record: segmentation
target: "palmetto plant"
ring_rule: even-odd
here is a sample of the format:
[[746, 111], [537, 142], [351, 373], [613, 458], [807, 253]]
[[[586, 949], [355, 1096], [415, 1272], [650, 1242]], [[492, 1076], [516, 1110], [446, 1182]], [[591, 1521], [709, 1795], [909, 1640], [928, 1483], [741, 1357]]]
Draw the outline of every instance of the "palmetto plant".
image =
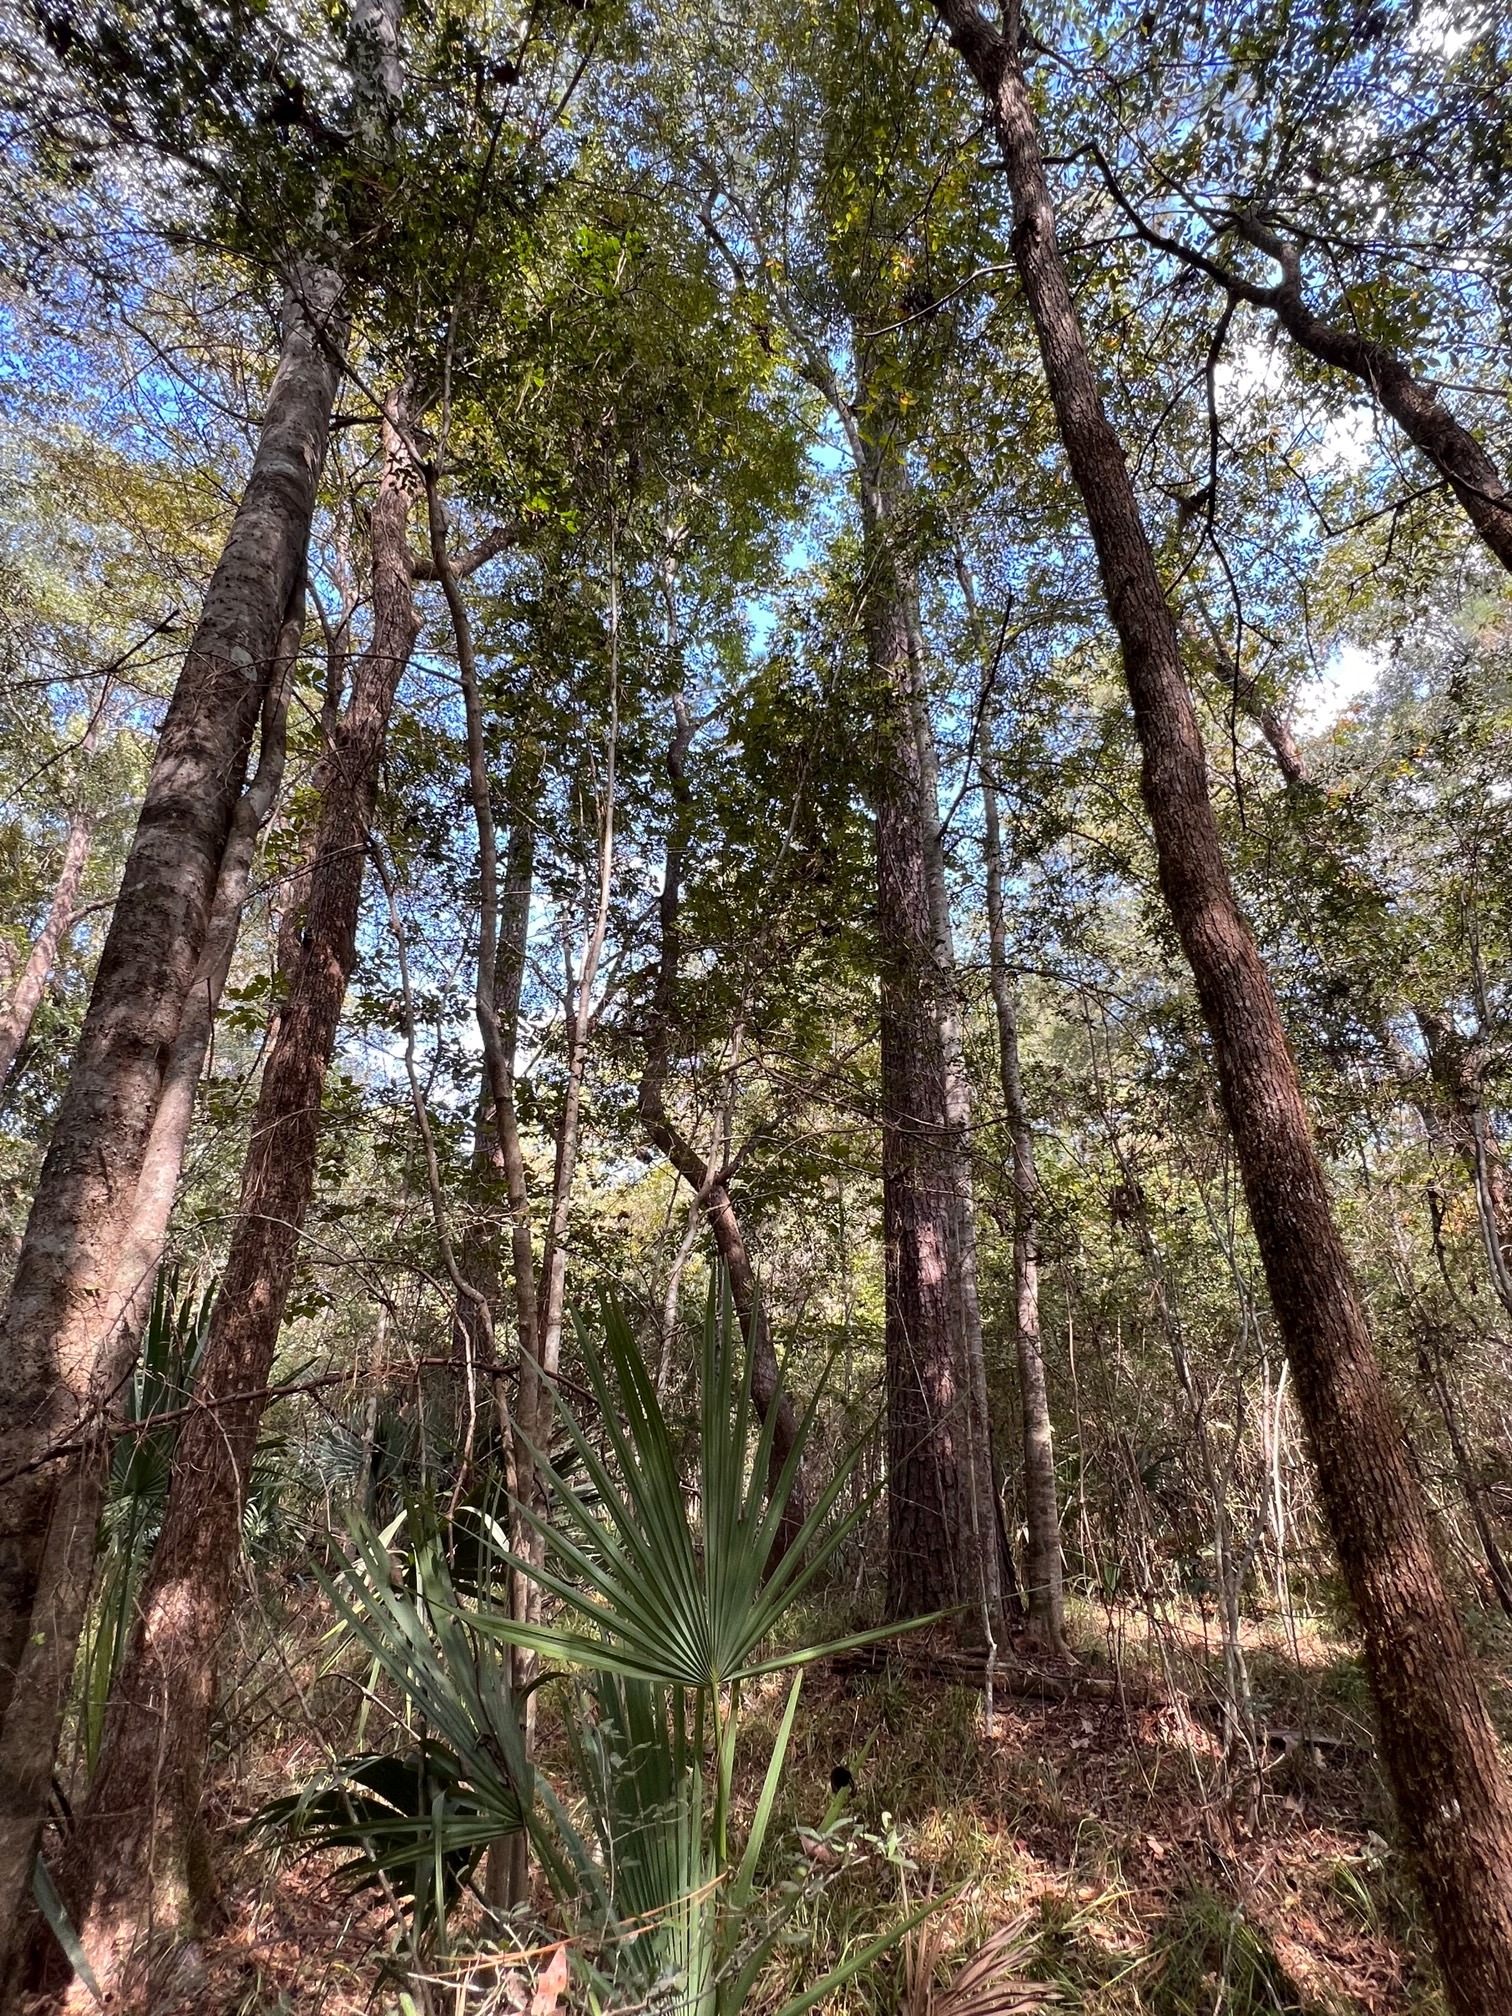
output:
[[1035, 1944], [1032, 1920], [1026, 1915], [998, 1929], [942, 1983], [937, 1976], [949, 1956], [944, 1933], [937, 1921], [911, 1934], [908, 1939], [902, 2016], [1034, 2016], [1060, 2002], [1056, 1986], [1025, 1980], [1022, 1970]]
[[780, 1559], [775, 1546], [823, 1397], [823, 1381], [801, 1419], [780, 1475], [768, 1483], [777, 1407], [757, 1427], [750, 1354], [742, 1347], [727, 1288], [717, 1282], [710, 1295], [702, 1337], [697, 1481], [692, 1492], [684, 1484], [672, 1434], [625, 1317], [612, 1302], [606, 1308], [601, 1350], [578, 1329], [605, 1448], [601, 1450], [559, 1395], [560, 1411], [593, 1495], [578, 1487], [538, 1452], [535, 1460], [558, 1518], [553, 1524], [523, 1505], [519, 1512], [541, 1541], [543, 1561], [529, 1563], [500, 1542], [500, 1554], [558, 1598], [571, 1623], [536, 1627], [495, 1612], [478, 1617], [479, 1628], [550, 1659], [658, 1683], [691, 1697], [697, 1749], [708, 1717], [716, 1758], [714, 1822], [719, 1853], [726, 1860], [730, 1781], [742, 1683], [895, 1634], [896, 1625], [815, 1644], [781, 1645], [777, 1638], [797, 1599], [823, 1572], [872, 1505], [869, 1497], [832, 1521], [860, 1453], [859, 1444], [845, 1456]]
[[409, 1588], [388, 1548], [400, 1522], [381, 1533], [359, 1516], [353, 1523], [355, 1557], [339, 1580], [316, 1570], [339, 1617], [423, 1734], [404, 1757], [366, 1752], [339, 1760], [298, 1792], [264, 1807], [253, 1824], [264, 1832], [283, 1835], [308, 1850], [352, 1851], [341, 1871], [355, 1887], [381, 1887], [412, 1912], [416, 1939], [444, 1929], [449, 1911], [486, 1846], [522, 1827], [530, 1798], [531, 1771], [508, 1682], [507, 1664], [486, 1640], [480, 1640], [460, 1606], [432, 1520], [412, 1518]]
[[[822, 1575], [870, 1504], [833, 1518], [860, 1452], [848, 1453], [780, 1558], [775, 1547], [821, 1404], [823, 1383], [810, 1401], [778, 1476], [769, 1474], [776, 1407], [757, 1424], [750, 1355], [742, 1343], [726, 1283], [715, 1282], [700, 1344], [697, 1478], [685, 1482], [672, 1433], [623, 1313], [607, 1305], [600, 1348], [579, 1329], [601, 1443], [557, 1396], [584, 1485], [536, 1452], [555, 1521], [519, 1508], [540, 1543], [541, 1561], [529, 1563], [498, 1536], [501, 1554], [558, 1599], [565, 1621], [537, 1626], [492, 1611], [477, 1616], [479, 1630], [589, 1673], [595, 1713], [574, 1734], [579, 1780], [595, 1819], [608, 1908], [622, 1928], [653, 1927], [661, 1977], [677, 1980], [672, 2006], [707, 2016], [739, 2010], [780, 1933], [783, 1913], [756, 1910], [756, 1881], [797, 1706], [802, 1669], [816, 1659], [896, 1632], [896, 1625], [827, 1642], [780, 1643], [797, 1598]], [[731, 1799], [744, 1685], [783, 1670], [794, 1674], [755, 1812], [738, 1853], [731, 1837]], [[785, 2005], [789, 2016], [822, 2000], [900, 1934], [900, 1928]], [[705, 1744], [713, 1750], [712, 1799], [704, 1801]]]
[[183, 1286], [177, 1269], [163, 1268], [158, 1274], [137, 1364], [125, 1392], [123, 1430], [115, 1444], [102, 1526], [98, 1589], [81, 1662], [83, 1689], [80, 1723], [87, 1768], [93, 1771], [103, 1730], [106, 1701], [133, 1619], [137, 1593], [163, 1518], [181, 1417], [208, 1330], [214, 1287]]
[[[370, 1758], [355, 1759], [265, 1817], [310, 1844], [358, 1849], [357, 1876], [431, 1867], [438, 1923], [458, 1882], [446, 1857], [524, 1824], [558, 1900], [577, 1924], [577, 1968], [594, 2006], [674, 2009], [692, 2016], [730, 2016], [742, 2007], [799, 1899], [793, 1886], [772, 1902], [757, 1887], [805, 1668], [815, 1658], [881, 1637], [898, 1627], [819, 1644], [779, 1642], [796, 1598], [824, 1571], [868, 1505], [832, 1518], [857, 1458], [847, 1456], [780, 1559], [773, 1552], [823, 1395], [810, 1402], [779, 1475], [768, 1483], [775, 1409], [758, 1425], [747, 1355], [723, 1284], [711, 1295], [702, 1338], [697, 1477], [685, 1481], [668, 1424], [622, 1312], [607, 1307], [601, 1344], [578, 1332], [597, 1410], [596, 1437], [558, 1395], [572, 1469], [535, 1452], [554, 1520], [516, 1506], [542, 1557], [530, 1561], [488, 1511], [472, 1513], [484, 1554], [535, 1579], [560, 1607], [562, 1622], [539, 1625], [510, 1616], [489, 1601], [493, 1573], [470, 1573], [466, 1593], [456, 1587], [434, 1536], [415, 1546], [407, 1579], [397, 1579], [384, 1536], [358, 1517], [354, 1560], [330, 1597], [347, 1626], [448, 1756], [449, 1788], [428, 1817], [399, 1811], [415, 1799], [371, 1800]], [[567, 1729], [582, 1827], [548, 1781], [527, 1764], [504, 1662], [489, 1641], [518, 1645], [575, 1674]], [[739, 1846], [732, 1841], [732, 1789], [744, 1686], [782, 1670], [793, 1676], [755, 1809]], [[785, 2004], [780, 2016], [802, 2016], [917, 1923], [929, 1905]]]

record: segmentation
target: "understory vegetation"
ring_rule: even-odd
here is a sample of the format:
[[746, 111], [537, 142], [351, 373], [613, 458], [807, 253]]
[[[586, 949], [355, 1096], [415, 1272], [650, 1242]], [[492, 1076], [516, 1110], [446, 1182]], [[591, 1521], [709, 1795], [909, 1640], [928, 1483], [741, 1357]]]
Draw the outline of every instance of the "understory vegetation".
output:
[[0, 0], [0, 1805], [0, 2011], [956, 2016], [1508, 2016], [1512, 1997], [1512, 435], [1511, 19], [1502, 0], [854, 1]]

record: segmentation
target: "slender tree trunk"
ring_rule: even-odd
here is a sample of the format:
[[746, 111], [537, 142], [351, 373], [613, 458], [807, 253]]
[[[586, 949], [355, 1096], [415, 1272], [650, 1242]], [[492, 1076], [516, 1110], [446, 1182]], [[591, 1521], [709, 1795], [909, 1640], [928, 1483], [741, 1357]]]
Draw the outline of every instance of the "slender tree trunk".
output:
[[[613, 885], [619, 728], [619, 561], [612, 527], [609, 554], [609, 620], [610, 724], [599, 811], [596, 885], [581, 967], [573, 974], [569, 941], [564, 933], [564, 1008], [567, 1042], [565, 1079], [541, 1269], [542, 1292], [537, 1317], [537, 1354], [523, 1364], [519, 1403], [524, 1431], [536, 1449], [547, 1451], [554, 1409], [552, 1385], [558, 1375], [564, 1318], [568, 1226], [578, 1150], [582, 1092], [595, 1013], [593, 995], [606, 942]], [[541, 1485], [533, 1464], [528, 1475], [539, 1513], [545, 1511]], [[532, 1588], [532, 1616], [539, 1616], [540, 1589]], [[532, 1554], [537, 1559], [542, 1542], [535, 1535]]]
[[354, 672], [350, 701], [325, 764], [302, 950], [263, 1072], [235, 1228], [196, 1385], [197, 1408], [181, 1429], [165, 1522], [141, 1594], [139, 1620], [110, 1701], [100, 1763], [76, 1831], [77, 1849], [64, 1879], [86, 1949], [100, 1983], [118, 1983], [134, 1951], [157, 1933], [180, 1937], [204, 1916], [213, 1896], [200, 1821], [200, 1796], [215, 1695], [217, 1646], [231, 1602], [248, 1477], [304, 1219], [314, 1188], [323, 1089], [352, 965], [367, 843], [388, 719], [417, 633], [406, 523], [419, 482], [405, 444], [402, 400], [393, 394], [384, 412], [384, 469], [371, 519], [374, 633]]
[[1142, 787], [1156, 842], [1161, 886], [1193, 971], [1266, 1275], [1317, 1466], [1323, 1506], [1358, 1615], [1400, 1817], [1414, 1852], [1452, 2004], [1460, 2016], [1500, 2016], [1512, 2006], [1512, 1794], [1454, 1600], [1444, 1582], [1428, 1512], [1374, 1353], [1273, 992], [1229, 881], [1207, 785], [1206, 755], [1181, 666], [1179, 643], [1120, 446], [1103, 411], [1060, 253], [1030, 95], [1019, 63], [1017, 9], [1002, 36], [968, 0], [935, 0], [940, 15], [984, 91], [1000, 144], [1015, 213], [1012, 247], [1036, 329], [1063, 445], [1087, 513], [1122, 654], [1142, 751]]
[[0, 1011], [0, 1085], [9, 1077], [44, 995], [57, 954], [70, 928], [92, 841], [93, 819], [82, 807], [70, 816], [61, 865], [46, 918], [7, 1003]]
[[[681, 960], [681, 911], [683, 868], [693, 810], [685, 767], [693, 730], [683, 693], [674, 694], [675, 727], [664, 758], [673, 800], [658, 908], [660, 939], [656, 979], [647, 1027], [645, 1059], [638, 1091], [638, 1111], [651, 1139], [689, 1187], [711, 1231], [720, 1260], [729, 1277], [732, 1298], [752, 1360], [752, 1394], [764, 1423], [774, 1403], [777, 1408], [768, 1480], [779, 1478], [796, 1440], [797, 1420], [791, 1395], [780, 1387], [778, 1362], [761, 1306], [755, 1269], [727, 1182], [673, 1121], [665, 1103]], [[779, 1554], [790, 1546], [806, 1514], [805, 1479], [798, 1477], [776, 1542]]]
[[26, 1891], [87, 1596], [106, 1469], [103, 1424], [130, 1369], [131, 1347], [108, 1317], [111, 1289], [168, 1063], [203, 949], [220, 867], [290, 595], [301, 573], [335, 390], [342, 334], [334, 275], [307, 267], [289, 292], [282, 347], [251, 473], [165, 720], [65, 1095], [56, 1119], [0, 1331], [0, 1824], [0, 1928], [14, 1925]]
[[1509, 1215], [1506, 1172], [1499, 1145], [1487, 1120], [1482, 1090], [1484, 1042], [1462, 1036], [1448, 1013], [1419, 1005], [1413, 1010], [1425, 1043], [1431, 1079], [1445, 1111], [1449, 1139], [1471, 1178], [1476, 1201], [1478, 1222], [1491, 1285], [1504, 1309], [1512, 1314], [1512, 1275], [1506, 1232]]
[[956, 1306], [955, 1333], [959, 1341], [968, 1400], [971, 1549], [978, 1566], [977, 1598], [990, 1649], [994, 1647], [1003, 1605], [998, 1504], [978, 1276], [970, 1085], [966, 1062], [940, 816], [938, 759], [927, 693], [927, 659], [914, 584], [910, 578], [904, 603], [909, 636], [909, 710], [918, 751], [921, 832], [931, 921], [933, 972], [931, 983], [945, 1077], [946, 1148], [950, 1167], [951, 1277]]
[[1056, 1654], [1065, 1653], [1063, 1576], [1052, 1428], [1038, 1295], [1038, 1185], [1033, 1135], [1022, 1087], [1013, 981], [1007, 960], [1002, 880], [1002, 847], [990, 723], [984, 706], [981, 761], [990, 977], [999, 1041], [1000, 1081], [1011, 1146], [1016, 1357], [1021, 1401], [1027, 1544], [1025, 1587], [1029, 1633]]
[[[512, 826], [504, 889], [500, 889], [496, 822], [493, 814], [481, 696], [469, 618], [459, 580], [479, 561], [454, 562], [447, 553], [445, 519], [433, 479], [427, 489], [432, 572], [443, 586], [456, 644], [463, 697], [469, 784], [479, 855], [480, 893], [479, 944], [475, 988], [475, 1012], [482, 1048], [486, 1098], [510, 1207], [512, 1276], [521, 1359], [534, 1359], [538, 1349], [537, 1290], [527, 1178], [514, 1101], [514, 1061], [534, 867], [534, 825], [530, 814], [521, 808]], [[533, 799], [540, 752], [529, 738], [515, 780], [522, 800]], [[497, 533], [478, 549], [479, 556], [492, 557], [514, 536]], [[522, 1443], [516, 1458], [529, 1460]]]
[[1446, 1370], [1436, 1337], [1426, 1332], [1419, 1337], [1418, 1355], [1420, 1370], [1434, 1397], [1443, 1419], [1461, 1489], [1476, 1528], [1495, 1595], [1504, 1614], [1512, 1618], [1512, 1574], [1501, 1551], [1470, 1452], [1461, 1429]]
[[[470, 620], [460, 586], [461, 568], [448, 556], [445, 517], [434, 480], [427, 482], [431, 566], [443, 587], [456, 645], [463, 698], [469, 785], [479, 857], [480, 905], [474, 1010], [483, 1052], [483, 1087], [479, 1116], [486, 1115], [491, 1142], [487, 1162], [503, 1176], [510, 1219], [512, 1280], [523, 1390], [527, 1366], [539, 1362], [539, 1312], [529, 1192], [514, 1095], [516, 1045], [534, 872], [534, 815], [520, 803], [512, 826], [502, 890], [481, 697]], [[523, 1830], [490, 1844], [485, 1878], [488, 1902], [509, 1908], [527, 1901], [529, 1893], [529, 1838]], [[533, 1500], [534, 1459], [522, 1401], [511, 1421], [502, 1374], [495, 1374], [495, 1399], [511, 1496]], [[519, 1647], [510, 1654], [511, 1682], [519, 1701], [526, 1756], [533, 1754], [535, 1733], [534, 1656]], [[534, 800], [540, 758], [532, 738], [516, 761], [516, 785], [521, 800]], [[531, 1614], [531, 1589], [519, 1571], [511, 1571], [511, 1614], [526, 1620]], [[535, 1535], [517, 1518], [512, 1538], [516, 1553], [529, 1559]]]

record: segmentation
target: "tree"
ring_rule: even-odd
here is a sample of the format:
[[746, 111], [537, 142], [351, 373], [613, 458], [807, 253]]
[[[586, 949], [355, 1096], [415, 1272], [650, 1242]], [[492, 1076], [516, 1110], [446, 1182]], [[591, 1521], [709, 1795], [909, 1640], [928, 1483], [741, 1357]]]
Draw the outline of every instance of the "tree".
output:
[[940, 15], [987, 99], [1015, 206], [1014, 253], [1037, 332], [1066, 454], [1086, 508], [1121, 649], [1143, 757], [1142, 786], [1160, 861], [1162, 887], [1196, 980], [1273, 1303], [1286, 1341], [1339, 1557], [1360, 1617], [1393, 1785], [1435, 1926], [1446, 1977], [1457, 2007], [1486, 2016], [1512, 1993], [1512, 1801], [1495, 1733], [1480, 1695], [1459, 1614], [1442, 1576], [1426, 1507], [1401, 1443], [1309, 1128], [1301, 1087], [1265, 970], [1232, 892], [1209, 799], [1203, 746], [1183, 673], [1178, 639], [1119, 444], [1104, 414], [1056, 241], [1054, 213], [1013, 21], [1003, 37], [973, 7], [942, 0]]

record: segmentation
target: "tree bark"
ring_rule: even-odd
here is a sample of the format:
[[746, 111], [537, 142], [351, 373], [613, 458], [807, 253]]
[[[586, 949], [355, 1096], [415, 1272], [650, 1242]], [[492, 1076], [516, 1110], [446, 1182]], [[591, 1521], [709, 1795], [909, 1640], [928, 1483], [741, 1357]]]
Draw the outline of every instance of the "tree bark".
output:
[[1028, 1633], [1057, 1655], [1065, 1653], [1063, 1573], [1053, 1436], [1038, 1295], [1039, 1191], [1032, 1128], [1022, 1089], [1014, 981], [1008, 964], [1003, 892], [1003, 856], [996, 781], [991, 688], [996, 669], [984, 634], [972, 572], [958, 546], [955, 561], [969, 624], [981, 655], [980, 753], [990, 985], [999, 1041], [999, 1079], [1008, 1131], [1011, 1167], [1016, 1366], [1020, 1391], [1022, 1448], [1027, 1537], [1025, 1592]]
[[[533, 811], [517, 805], [506, 856], [504, 887], [500, 886], [497, 827], [493, 810], [481, 696], [470, 620], [459, 582], [468, 564], [448, 555], [446, 519], [433, 476], [426, 478], [431, 570], [443, 586], [455, 642], [463, 697], [469, 785], [479, 857], [480, 905], [474, 1007], [483, 1052], [479, 1156], [504, 1179], [510, 1225], [512, 1279], [522, 1388], [526, 1366], [538, 1361], [538, 1297], [527, 1173], [514, 1096], [516, 1046], [534, 874], [535, 829]], [[488, 1903], [511, 1909], [529, 1899], [529, 1837], [522, 1829], [489, 1845], [485, 1878]], [[509, 1492], [516, 1503], [529, 1492], [535, 1463], [526, 1423], [510, 1416], [503, 1378], [496, 1373], [495, 1398]], [[527, 1757], [535, 1750], [534, 1656], [517, 1646], [510, 1653], [511, 1684], [520, 1702], [521, 1729]], [[533, 800], [541, 766], [538, 745], [528, 736], [515, 763], [520, 799]], [[510, 1577], [510, 1612], [523, 1621], [531, 1615], [531, 1589], [518, 1569]], [[534, 1533], [516, 1516], [511, 1543], [522, 1559], [531, 1558]], [[488, 1293], [490, 1310], [499, 1287], [495, 1270]], [[460, 1320], [471, 1327], [477, 1318], [462, 1310]]]
[[402, 399], [393, 394], [385, 407], [383, 472], [371, 519], [374, 632], [354, 671], [350, 701], [325, 764], [302, 951], [263, 1071], [236, 1223], [196, 1387], [197, 1408], [182, 1427], [163, 1527], [141, 1594], [139, 1621], [111, 1697], [100, 1762], [75, 1833], [77, 1848], [63, 1879], [87, 1953], [101, 1984], [119, 1983], [136, 1947], [152, 1933], [179, 1937], [204, 1916], [212, 1894], [198, 1812], [215, 1693], [216, 1650], [230, 1604], [249, 1472], [304, 1220], [314, 1189], [323, 1089], [352, 967], [368, 838], [388, 720], [417, 633], [406, 522], [419, 483], [405, 440]]
[[8, 1078], [31, 1027], [60, 948], [73, 921], [74, 910], [92, 842], [93, 821], [86, 809], [78, 808], [70, 817], [60, 869], [46, 918], [9, 999], [0, 1015], [0, 1085]]
[[271, 815], [281, 787], [285, 759], [288, 694], [303, 635], [306, 597], [301, 579], [281, 634], [274, 676], [265, 701], [257, 769], [238, 803], [220, 870], [204, 947], [165, 1074], [162, 1092], [148, 1142], [130, 1224], [117, 1265], [111, 1318], [124, 1326], [122, 1353], [129, 1342], [134, 1359], [150, 1304], [180, 1178], [200, 1080], [213, 1033], [215, 1018], [232, 962], [258, 838]]
[[1031, 100], [1019, 62], [1017, 9], [1002, 36], [968, 0], [936, 0], [937, 10], [988, 99], [1015, 210], [1012, 248], [1034, 322], [1063, 445], [1087, 513], [1122, 654], [1142, 753], [1142, 789], [1155, 837], [1162, 889], [1194, 974], [1276, 1316], [1287, 1350], [1319, 1477], [1322, 1503], [1360, 1621], [1388, 1768], [1435, 1932], [1451, 2004], [1460, 2016], [1496, 2016], [1512, 2007], [1512, 1794], [1457, 1609], [1442, 1575], [1429, 1515], [1375, 1356], [1272, 988], [1229, 882], [1208, 787], [1205, 749], [1182, 671], [1177, 628], [1163, 592], [1121, 447], [1103, 411], [1061, 257]]
[[896, 1618], [982, 1602], [988, 1553], [996, 1563], [996, 1536], [979, 1533], [971, 1429], [971, 1377], [959, 1333], [960, 1301], [954, 1273], [959, 1233], [959, 1146], [952, 1128], [939, 987], [935, 910], [930, 889], [927, 787], [914, 706], [914, 668], [906, 601], [892, 529], [886, 522], [889, 449], [863, 439], [860, 445], [866, 644], [876, 697], [875, 811], [881, 1035], [882, 1145], [888, 1469], [888, 1612]]
[[282, 350], [251, 471], [165, 719], [69, 1081], [51, 1136], [0, 1332], [0, 1822], [0, 1927], [14, 1924], [28, 1888], [63, 1707], [85, 1609], [105, 1474], [104, 1419], [130, 1369], [131, 1354], [108, 1310], [118, 1257], [174, 1043], [203, 950], [217, 878], [291, 592], [301, 574], [337, 380], [342, 336], [336, 278], [325, 269], [305, 268], [288, 293]]
[[[978, 1570], [977, 1600], [989, 1645], [993, 1650], [1004, 1601], [998, 1494], [995, 1473], [978, 1271], [970, 1084], [965, 1057], [960, 1000], [940, 818], [938, 757], [928, 700], [926, 648], [919, 619], [916, 583], [910, 570], [904, 580], [904, 610], [909, 640], [908, 709], [918, 750], [919, 814], [931, 924], [931, 990], [944, 1069], [946, 1144], [950, 1179], [951, 1279], [955, 1303], [954, 1331], [961, 1356], [967, 1402], [971, 1553]], [[900, 565], [894, 546], [893, 567]]]
[[999, 1042], [1000, 1081], [1011, 1146], [1016, 1361], [1020, 1388], [1027, 1542], [1024, 1580], [1029, 1634], [1057, 1655], [1065, 1652], [1063, 1574], [1052, 1426], [1038, 1295], [1039, 1195], [1033, 1133], [1022, 1088], [1013, 979], [1008, 967], [1002, 886], [1002, 849], [997, 795], [992, 775], [993, 753], [990, 728], [983, 718], [982, 781], [990, 978]]

